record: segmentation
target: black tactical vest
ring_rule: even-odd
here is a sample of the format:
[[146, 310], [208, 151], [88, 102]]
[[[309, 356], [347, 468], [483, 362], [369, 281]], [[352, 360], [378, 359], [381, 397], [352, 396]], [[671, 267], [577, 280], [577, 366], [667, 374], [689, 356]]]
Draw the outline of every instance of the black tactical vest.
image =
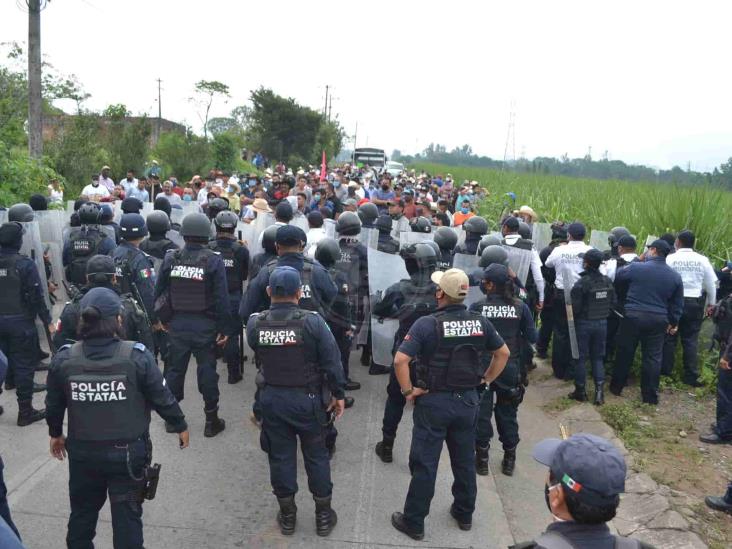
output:
[[437, 270], [445, 271], [452, 268], [453, 261], [454, 255], [452, 251], [448, 250], [440, 249], [440, 253], [437, 258]]
[[226, 275], [228, 292], [231, 294], [241, 294], [243, 281], [241, 276], [242, 270], [242, 266], [238, 258], [237, 253], [242, 246], [238, 241], [229, 241], [231, 244], [227, 246], [220, 245], [220, 241], [216, 240], [209, 244], [210, 249], [220, 254], [224, 264]]
[[480, 304], [480, 314], [490, 322], [501, 336], [511, 352], [511, 358], [518, 358], [520, 349], [520, 326], [524, 309], [523, 304], [520, 300], [514, 299], [512, 303], [508, 304], [504, 298], [496, 294], [490, 294]]
[[171, 247], [172, 241], [166, 238], [155, 240], [147, 238], [140, 243], [140, 250], [153, 257], [160, 260], [163, 260], [168, 249]]
[[11, 255], [0, 255], [0, 315], [18, 315], [27, 314], [22, 298], [22, 288], [21, 279], [16, 266], [18, 260], [24, 257], [18, 253]]
[[407, 333], [413, 324], [420, 318], [434, 313], [438, 308], [437, 300], [435, 296], [436, 286], [430, 282], [420, 287], [411, 280], [403, 280], [399, 282], [399, 289], [404, 298], [404, 304], [400, 309], [398, 318], [399, 322], [399, 328], [396, 334], [395, 343], [398, 345]]
[[[526, 250], [533, 250], [533, 241], [529, 239], [519, 238], [512, 247], [519, 249]], [[502, 240], [502, 244], [506, 246], [512, 246], [506, 242], [505, 238]]]
[[194, 250], [183, 249], [174, 252], [170, 273], [170, 300], [173, 313], [208, 314], [213, 305], [213, 299], [207, 287], [207, 280], [209, 276], [207, 269], [209, 259], [215, 252], [205, 248]]
[[69, 438], [78, 441], [105, 442], [130, 442], [138, 439], [147, 432], [150, 420], [150, 413], [143, 394], [137, 384], [137, 369], [132, 357], [135, 341], [120, 341], [115, 356], [102, 360], [88, 360], [84, 354], [82, 342], [75, 343], [71, 348], [69, 359], [63, 363], [62, 369], [63, 383], [68, 409], [68, 420]]
[[358, 289], [362, 282], [360, 279], [360, 272], [361, 268], [360, 263], [361, 259], [356, 248], [359, 244], [356, 236], [351, 238], [345, 238], [340, 240], [339, 245], [341, 252], [341, 257], [334, 265], [337, 270], [344, 273], [349, 283], [349, 295], [352, 301], [357, 297]]
[[78, 285], [82, 285], [86, 283], [86, 269], [87, 263], [90, 258], [98, 253], [99, 246], [104, 238], [108, 238], [106, 234], [97, 226], [84, 225], [73, 229], [69, 235], [69, 239], [71, 255], [71, 262], [66, 268], [66, 276], [69, 282]]
[[611, 302], [611, 292], [613, 289], [612, 283], [605, 277], [601, 275], [591, 276], [589, 283], [589, 290], [587, 294], [586, 312], [587, 311], [587, 320], [602, 320], [607, 318], [610, 314]]
[[315, 391], [319, 389], [320, 381], [314, 362], [314, 357], [310, 356], [305, 344], [305, 318], [308, 313], [300, 309], [294, 309], [280, 320], [273, 320], [271, 310], [265, 311], [257, 316], [255, 333], [257, 347], [256, 352], [257, 360], [267, 385], [282, 387], [310, 388]]
[[431, 357], [425, 357], [428, 361], [426, 370], [427, 378], [427, 386], [429, 390], [438, 391], [466, 390], [480, 385], [486, 366], [484, 361], [485, 337], [482, 318], [479, 314], [462, 309], [435, 312], [432, 316], [435, 320], [438, 339], [436, 349]]
[[[303, 258], [303, 266], [300, 272], [301, 282], [301, 297], [298, 304], [299, 308], [310, 311], [317, 312], [324, 316], [323, 311], [315, 294], [313, 287], [312, 279], [313, 263], [311, 259], [307, 258]], [[267, 262], [266, 267], [270, 275], [278, 267], [279, 257]]]

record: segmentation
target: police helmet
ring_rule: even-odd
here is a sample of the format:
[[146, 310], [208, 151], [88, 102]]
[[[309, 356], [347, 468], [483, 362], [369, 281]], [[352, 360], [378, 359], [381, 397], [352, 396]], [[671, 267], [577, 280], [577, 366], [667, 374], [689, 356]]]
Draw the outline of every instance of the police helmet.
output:
[[559, 221], [551, 224], [552, 236], [552, 240], [565, 241], [568, 239], [568, 235], [567, 226], [564, 222]]
[[456, 233], [449, 227], [443, 227], [445, 226], [436, 229], [434, 236], [434, 242], [438, 245], [440, 249], [453, 251], [457, 243], [458, 238]]
[[143, 204], [138, 198], [134, 197], [127, 197], [122, 201], [121, 205], [121, 209], [123, 213], [139, 213], [143, 208]]
[[385, 215], [380, 215], [376, 221], [375, 226], [380, 232], [390, 232], [392, 229], [392, 220], [391, 216], [384, 214]]
[[489, 234], [491, 235], [486, 235], [482, 237], [478, 245], [478, 255], [481, 255], [483, 251], [486, 247], [496, 245], [500, 245], [502, 241], [499, 237], [494, 234]]
[[377, 206], [371, 202], [368, 202], [361, 205], [358, 209], [357, 213], [362, 223], [365, 225], [371, 226], [376, 220], [379, 216], [379, 212]]
[[111, 222], [114, 217], [114, 212], [112, 208], [109, 204], [102, 204], [100, 208], [100, 222]]
[[436, 255], [438, 258], [441, 254], [441, 250], [439, 246], [435, 241], [431, 240], [426, 240], [421, 244], [425, 244], [431, 247], [434, 251]]
[[317, 244], [314, 258], [321, 263], [326, 269], [331, 268], [340, 258], [341, 253], [339, 245], [334, 239], [328, 238], [322, 238]]
[[344, 212], [339, 217], [336, 224], [336, 230], [340, 236], [352, 236], [360, 234], [361, 230], [361, 222], [357, 214], [350, 212]]
[[12, 206], [8, 211], [7, 220], [10, 222], [32, 222], [34, 219], [34, 212], [30, 205], [24, 203], [20, 203]]
[[627, 228], [620, 226], [611, 229], [610, 234], [608, 238], [608, 244], [612, 247], [616, 246], [621, 237], [626, 236], [630, 236], [630, 232]]
[[526, 223], [523, 221], [519, 221], [519, 227], [518, 232], [522, 239], [531, 239], [532, 235], [532, 230], [530, 226]]
[[276, 255], [276, 238], [277, 232], [281, 225], [272, 225], [263, 230], [262, 243], [263, 249], [268, 253]]
[[235, 212], [227, 210], [218, 213], [214, 219], [214, 223], [217, 229], [226, 232], [233, 232], [236, 228], [238, 224], [238, 217]]
[[78, 211], [79, 218], [80, 224], [98, 224], [101, 216], [101, 210], [99, 204], [92, 202], [88, 202], [82, 205], [81, 205]]
[[431, 223], [427, 218], [421, 216], [414, 219], [410, 224], [412, 232], [425, 233], [431, 233], [432, 228]]
[[190, 213], [183, 218], [180, 231], [181, 236], [185, 238], [190, 238], [208, 240], [211, 233], [211, 227], [209, 219], [204, 214], [198, 213]]
[[477, 216], [471, 217], [463, 223], [463, 228], [466, 233], [470, 233], [480, 235], [485, 235], [488, 231], [488, 224], [484, 217]]
[[120, 221], [120, 233], [123, 238], [130, 240], [138, 239], [148, 235], [148, 231], [145, 223], [145, 219], [140, 214], [131, 213], [127, 214], [123, 214]]
[[213, 198], [208, 204], [208, 215], [210, 219], [214, 219], [218, 214], [219, 212], [224, 211], [229, 209], [229, 202], [222, 198]]
[[147, 216], [146, 221], [148, 229], [151, 234], [165, 234], [171, 227], [170, 220], [167, 214], [163, 211], [153, 211]]
[[501, 245], [489, 245], [481, 253], [479, 261], [479, 265], [481, 268], [485, 268], [492, 264], [497, 263], [508, 267], [508, 253]]
[[172, 208], [170, 202], [166, 196], [160, 193], [155, 199], [154, 204], [154, 210], [163, 211], [166, 215], [170, 216]]
[[415, 271], [426, 271], [430, 274], [436, 270], [437, 266], [437, 255], [433, 247], [426, 243], [411, 244], [405, 247], [400, 251], [400, 255], [404, 260], [408, 272], [412, 275]]

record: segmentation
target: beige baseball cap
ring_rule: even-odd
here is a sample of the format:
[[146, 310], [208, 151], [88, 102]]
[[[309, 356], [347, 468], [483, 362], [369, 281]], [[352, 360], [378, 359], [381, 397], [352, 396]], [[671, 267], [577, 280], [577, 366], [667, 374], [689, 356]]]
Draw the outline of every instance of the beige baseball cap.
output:
[[463, 299], [467, 296], [469, 288], [469, 279], [465, 272], [459, 269], [453, 268], [446, 271], [435, 271], [431, 276], [431, 280], [440, 287], [443, 292], [450, 297], [456, 299]]

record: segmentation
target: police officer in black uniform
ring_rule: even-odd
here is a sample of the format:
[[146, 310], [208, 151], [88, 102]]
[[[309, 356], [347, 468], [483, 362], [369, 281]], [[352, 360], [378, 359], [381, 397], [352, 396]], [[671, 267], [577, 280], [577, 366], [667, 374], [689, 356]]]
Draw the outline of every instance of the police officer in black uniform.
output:
[[[467, 275], [457, 268], [442, 272], [437, 270], [431, 277], [437, 286], [438, 311], [416, 321], [403, 341], [395, 357], [396, 376], [405, 399], [415, 404], [413, 416], [414, 424], [409, 464], [412, 476], [403, 511], [394, 513], [391, 520], [394, 527], [415, 540], [424, 538], [424, 524], [434, 492], [438, 465], [443, 444], [447, 442], [454, 478], [452, 492], [455, 498], [450, 511], [462, 531], [471, 529], [476, 495], [475, 448], [475, 426], [479, 404], [478, 386], [482, 383], [489, 385], [501, 374], [510, 355], [508, 348], [489, 322], [477, 313], [469, 312], [463, 303], [468, 293], [469, 283]], [[411, 382], [409, 363], [415, 357], [419, 357], [418, 386]], [[485, 367], [491, 353], [490, 367]]]
[[[91, 258], [87, 264], [87, 285], [80, 288], [78, 293], [68, 302], [61, 313], [53, 339], [54, 344], [57, 348], [75, 343], [77, 336], [77, 327], [80, 316], [80, 301], [92, 288], [99, 287], [109, 288], [118, 293], [119, 289], [114, 260], [108, 256], [98, 255]], [[120, 299], [122, 306], [121, 316], [125, 337], [130, 340], [140, 342], [150, 351], [154, 344], [153, 332], [142, 306], [129, 294], [121, 294]]]
[[263, 251], [254, 255], [251, 259], [251, 263], [248, 274], [249, 280], [253, 280], [257, 276], [264, 265], [277, 258], [276, 239], [277, 231], [281, 225], [276, 224], [266, 228], [262, 234], [262, 245]]
[[473, 216], [464, 222], [462, 226], [466, 234], [465, 242], [459, 245], [455, 249], [455, 253], [472, 255], [476, 255], [479, 243], [483, 235], [485, 235], [488, 231], [488, 226], [487, 222], [483, 217], [477, 216]]
[[594, 405], [604, 404], [604, 362], [607, 332], [607, 319], [616, 303], [613, 282], [598, 270], [605, 256], [601, 251], [593, 248], [584, 253], [583, 258], [584, 271], [580, 273], [580, 278], [571, 289], [571, 295], [579, 352], [579, 359], [575, 366], [575, 390], [567, 397], [582, 402], [587, 401], [586, 385], [586, 361], [590, 360], [595, 390]]
[[[216, 231], [216, 238], [209, 243], [209, 248], [215, 252], [220, 254], [223, 260], [226, 271], [227, 284], [233, 324], [231, 328], [231, 333], [241, 333], [241, 325], [238, 315], [239, 307], [242, 299], [243, 285], [248, 276], [249, 260], [249, 251], [246, 245], [236, 239], [235, 232], [238, 222], [238, 216], [232, 211], [226, 210], [219, 213], [214, 220]], [[224, 347], [223, 352], [228, 371], [228, 384], [235, 384], [243, 379], [240, 365], [241, 353], [238, 337], [231, 337]]]
[[[92, 547], [99, 513], [109, 495], [112, 520], [114, 548], [143, 548], [142, 508], [147, 480], [146, 472], [152, 457], [152, 446], [149, 436], [150, 408], [154, 409], [179, 435], [181, 448], [187, 447], [189, 438], [184, 414], [164, 382], [151, 354], [142, 343], [121, 340], [121, 302], [117, 293], [109, 288], [96, 287], [88, 291], [80, 302], [81, 314], [78, 329], [78, 342], [64, 347], [54, 356], [49, 374], [49, 387], [46, 401], [51, 453], [53, 457], [63, 461], [68, 451], [70, 476], [69, 487], [71, 510], [66, 541], [69, 548]], [[63, 434], [63, 420], [68, 410], [68, 440]]]
[[358, 207], [357, 214], [361, 221], [362, 227], [367, 228], [375, 228], [375, 223], [379, 215], [378, 207], [373, 202], [367, 202]]
[[161, 263], [165, 256], [168, 250], [176, 250], [180, 248], [176, 243], [167, 238], [167, 234], [171, 229], [171, 223], [167, 214], [163, 211], [153, 211], [146, 217], [146, 224], [149, 234], [139, 245], [139, 249]]
[[413, 218], [410, 222], [410, 228], [412, 232], [423, 233], [431, 233], [432, 227], [430, 220], [424, 217], [420, 217]]
[[[264, 386], [261, 392], [263, 419], [261, 444], [269, 459], [271, 485], [281, 507], [276, 519], [283, 534], [290, 535], [295, 531], [297, 509], [294, 496], [298, 490], [297, 479], [297, 436], [305, 460], [309, 487], [316, 505], [316, 531], [319, 536], [329, 536], [338, 519], [331, 507], [332, 487], [329, 458], [324, 439], [324, 430], [329, 422], [340, 417], [344, 410], [344, 389], [345, 381], [337, 345], [332, 334], [319, 314], [299, 308], [303, 284], [296, 268], [280, 265], [271, 274], [267, 291], [271, 299], [271, 309], [254, 315], [247, 321], [247, 339], [255, 352], [264, 378]], [[330, 390], [328, 402], [323, 401], [323, 387]]]
[[72, 228], [64, 244], [62, 259], [65, 270], [66, 279], [71, 284], [79, 286], [86, 284], [86, 262], [96, 254], [111, 255], [116, 247], [114, 240], [108, 236], [99, 226], [101, 212], [98, 203], [87, 202], [80, 206], [77, 213], [81, 226]]
[[437, 270], [446, 271], [452, 267], [455, 247], [456, 247], [458, 238], [456, 233], [449, 227], [440, 227], [435, 231], [434, 238], [434, 242], [438, 245], [440, 252], [437, 258]]
[[[225, 422], [218, 417], [219, 390], [215, 346], [224, 347], [230, 335], [232, 323], [224, 263], [220, 256], [208, 248], [210, 222], [204, 214], [192, 213], [183, 218], [181, 233], [185, 241], [184, 249], [169, 252], [165, 258], [155, 288], [155, 299], [157, 315], [168, 331], [170, 340], [169, 368], [165, 378], [173, 394], [179, 402], [183, 400], [185, 376], [192, 353], [196, 359], [198, 388], [203, 397], [206, 417], [204, 436], [213, 437], [225, 429]], [[172, 426], [166, 424], [166, 429], [171, 432]]]
[[[437, 288], [430, 278], [436, 267], [436, 255], [431, 247], [424, 243], [409, 245], [399, 253], [404, 258], [406, 269], [411, 278], [400, 281], [386, 290], [382, 298], [373, 308], [372, 315], [384, 318], [395, 318], [399, 320], [399, 327], [394, 336], [392, 351], [393, 355], [412, 326], [419, 318], [432, 314], [438, 309], [435, 294]], [[376, 444], [375, 451], [384, 463], [391, 463], [393, 459], [393, 447], [397, 431], [406, 403], [393, 368], [386, 368], [390, 375], [382, 425], [383, 440]], [[416, 381], [414, 369], [416, 365], [412, 364], [412, 378]]]
[[115, 238], [115, 244], [119, 245], [121, 236], [119, 224], [114, 221], [114, 212], [111, 205], [107, 203], [100, 205], [100, 226], [107, 226], [112, 228], [114, 232]]
[[489, 455], [490, 441], [493, 436], [491, 417], [495, 409], [495, 421], [504, 454], [501, 466], [503, 475], [512, 476], [514, 471], [516, 458], [516, 448], [520, 440], [517, 416], [518, 406], [522, 402], [525, 390], [525, 373], [519, 362], [521, 346], [526, 342], [535, 343], [537, 335], [529, 306], [515, 296], [515, 289], [507, 267], [498, 263], [493, 263], [483, 271], [483, 288], [486, 294], [486, 298], [470, 306], [469, 310], [480, 314], [491, 323], [509, 348], [511, 355], [503, 371], [491, 385], [479, 389], [482, 393], [476, 429], [476, 469], [478, 474], [486, 476], [489, 472]]
[[391, 236], [392, 224], [393, 224], [391, 216], [385, 214], [378, 216], [375, 226], [379, 232], [377, 250], [386, 253], [395, 254], [399, 252], [400, 245], [399, 241], [395, 239]]
[[[34, 261], [28, 257], [19, 253], [22, 246], [23, 226], [18, 222], [8, 222], [0, 226], [0, 303], [0, 348], [6, 356], [12, 368], [19, 410], [17, 420], [17, 426], [25, 426], [45, 418], [45, 411], [32, 408], [35, 366], [37, 359], [37, 333], [34, 321], [36, 316], [47, 326], [52, 334], [55, 330], [45, 301], [41, 279]], [[38, 385], [37, 390], [44, 390], [46, 385]]]
[[140, 213], [143, 208], [143, 204], [138, 198], [134, 197], [127, 197], [122, 201], [120, 206], [122, 213]]
[[562, 222], [556, 222], [551, 225], [552, 235], [550, 244], [539, 252], [542, 265], [542, 275], [545, 281], [544, 298], [544, 306], [540, 313], [540, 323], [539, 336], [536, 347], [537, 349], [537, 357], [544, 359], [548, 358], [548, 350], [554, 328], [556, 285], [555, 287], [556, 271], [552, 268], [546, 267], [545, 262], [554, 249], [561, 244], [567, 242], [568, 236], [566, 225]]

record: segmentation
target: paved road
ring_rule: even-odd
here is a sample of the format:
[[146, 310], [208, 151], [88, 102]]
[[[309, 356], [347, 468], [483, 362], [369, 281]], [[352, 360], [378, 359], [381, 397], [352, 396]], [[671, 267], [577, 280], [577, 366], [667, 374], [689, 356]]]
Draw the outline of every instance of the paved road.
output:
[[[544, 470], [529, 458], [533, 443], [547, 436], [557, 436], [556, 423], [549, 419], [538, 406], [541, 389], [532, 385], [520, 412], [522, 442], [515, 477], [509, 478], [500, 474], [500, 448], [491, 454], [492, 475], [478, 478], [478, 499], [472, 532], [461, 532], [449, 516], [451, 475], [447, 453], [443, 452], [437, 487], [423, 542], [414, 542], [393, 529], [389, 517], [394, 510], [401, 510], [409, 481], [407, 459], [411, 434], [411, 413], [406, 413], [396, 442], [393, 464], [383, 465], [372, 449], [381, 436], [380, 430], [387, 376], [369, 377], [353, 355], [352, 376], [363, 383], [362, 389], [353, 393], [357, 403], [338, 424], [339, 436], [333, 464], [334, 504], [340, 523], [328, 539], [315, 537], [314, 507], [300, 463], [297, 534], [289, 538], [279, 535], [275, 520], [277, 504], [271, 492], [265, 455], [259, 450], [258, 431], [247, 419], [253, 396], [252, 364], [248, 362], [245, 382], [232, 386], [225, 384], [225, 366], [218, 366], [224, 380], [222, 387], [221, 416], [228, 422], [226, 431], [213, 439], [204, 439], [202, 401], [196, 389], [194, 366], [189, 370], [183, 407], [191, 427], [191, 448], [179, 451], [176, 436], [165, 434], [161, 418], [154, 416], [150, 432], [155, 445], [155, 461], [164, 465], [156, 500], [144, 504], [145, 546], [155, 549], [176, 549], [248, 547], [357, 547], [372, 548], [417, 546], [426, 548], [505, 547], [515, 541], [530, 539], [545, 527], [549, 518], [543, 499]], [[6, 465], [5, 475], [13, 517], [29, 549], [56, 549], [63, 547], [69, 510], [67, 465], [49, 457], [47, 431], [44, 423], [22, 428], [15, 426], [16, 408], [13, 392], [5, 392], [0, 399], [6, 413], [0, 417], [0, 450]], [[100, 516], [96, 547], [111, 548], [111, 522], [107, 505]]]

